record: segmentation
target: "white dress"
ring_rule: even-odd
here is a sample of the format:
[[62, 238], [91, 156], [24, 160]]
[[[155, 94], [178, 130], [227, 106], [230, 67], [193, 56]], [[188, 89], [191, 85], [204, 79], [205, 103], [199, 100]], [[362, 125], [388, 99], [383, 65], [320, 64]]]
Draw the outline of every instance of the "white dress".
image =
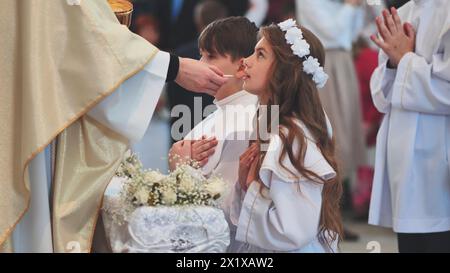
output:
[[[233, 251], [236, 243], [234, 241], [236, 230], [237, 219], [230, 219], [230, 213], [231, 203], [233, 199], [233, 189], [238, 178], [239, 158], [242, 153], [248, 148], [250, 137], [253, 131], [253, 120], [256, 113], [258, 101], [258, 97], [245, 91], [240, 91], [219, 101], [215, 100], [214, 102], [218, 109], [196, 126], [191, 132], [186, 135], [185, 139], [194, 140], [201, 138], [202, 135], [211, 136], [215, 136], [218, 140], [218, 144], [215, 149], [215, 153], [210, 157], [207, 164], [202, 168], [203, 174], [208, 176], [214, 173], [222, 177], [229, 185], [230, 193], [221, 205], [226, 218], [230, 225], [231, 241], [229, 251]], [[232, 108], [236, 106], [240, 108]]]
[[399, 10], [402, 21], [412, 23], [417, 32], [415, 52], [406, 54], [401, 60], [396, 70], [387, 68], [388, 57], [381, 51], [379, 65], [372, 76], [371, 90], [374, 103], [378, 110], [385, 114], [377, 137], [375, 170], [369, 218], [369, 224], [391, 227], [397, 233], [425, 233], [442, 232], [450, 230], [450, 58], [450, 0], [416, 0], [408, 3]]
[[[144, 69], [123, 83], [117, 90], [91, 110], [88, 115], [113, 130], [127, 137], [131, 143], [138, 141], [145, 133], [165, 82], [170, 58], [168, 53], [160, 51]], [[30, 207], [28, 211], [16, 227], [12, 235], [13, 252], [52, 253], [53, 249], [50, 208], [51, 204], [49, 199], [51, 186], [49, 147], [45, 152], [41, 152], [31, 161], [29, 170], [31, 193]]]
[[[283, 164], [301, 179], [298, 179], [280, 166], [278, 160], [283, 148], [281, 138], [274, 134], [271, 138], [268, 150], [262, 164], [259, 174], [264, 185], [253, 181], [246, 193], [241, 191], [239, 185], [237, 185], [234, 206], [233, 212], [240, 211], [237, 229], [236, 240], [243, 242], [238, 252], [325, 252], [329, 250], [319, 242], [318, 234], [322, 200], [322, 184], [312, 182], [300, 175], [287, 157], [283, 160]], [[307, 148], [304, 161], [305, 167], [326, 180], [334, 178], [336, 173], [323, 156], [305, 126], [298, 122], [304, 132], [307, 139]], [[293, 149], [298, 151], [298, 144], [294, 143]], [[242, 194], [243, 203], [239, 202], [239, 194]], [[336, 252], [336, 244], [332, 243], [332, 249]]]

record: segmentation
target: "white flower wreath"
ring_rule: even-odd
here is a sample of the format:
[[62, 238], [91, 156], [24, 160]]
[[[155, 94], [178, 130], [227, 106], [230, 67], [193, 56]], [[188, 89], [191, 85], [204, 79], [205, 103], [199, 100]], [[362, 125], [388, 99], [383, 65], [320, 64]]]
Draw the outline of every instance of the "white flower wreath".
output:
[[286, 42], [291, 45], [291, 47], [293, 54], [303, 59], [303, 71], [308, 74], [311, 75], [313, 80], [318, 88], [323, 88], [325, 85], [329, 77], [324, 71], [319, 62], [318, 59], [307, 55], [310, 55], [310, 46], [303, 36], [302, 30], [296, 26], [296, 21], [292, 19], [288, 19], [278, 24], [278, 25], [283, 32], [286, 32], [285, 35]]

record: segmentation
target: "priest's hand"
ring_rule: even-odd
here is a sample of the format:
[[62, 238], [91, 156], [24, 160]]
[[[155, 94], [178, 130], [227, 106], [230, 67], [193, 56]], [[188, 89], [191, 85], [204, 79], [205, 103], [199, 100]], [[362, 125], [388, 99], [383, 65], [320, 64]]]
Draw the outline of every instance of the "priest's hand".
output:
[[239, 166], [238, 177], [238, 181], [242, 189], [246, 192], [250, 185], [256, 178], [256, 168], [258, 161], [259, 149], [256, 143], [250, 146], [240, 157]]
[[384, 51], [389, 56], [389, 67], [396, 68], [405, 54], [409, 52], [414, 52], [415, 48], [415, 40], [416, 38], [415, 31], [412, 25], [408, 23], [402, 24], [401, 20], [396, 9], [392, 7], [390, 14], [388, 10], [383, 10], [383, 15], [384, 19], [380, 16], [376, 18], [377, 27], [382, 39], [373, 34], [371, 37], [372, 41]]
[[215, 137], [212, 137], [208, 138], [204, 135], [201, 140], [197, 140], [192, 142], [191, 147], [191, 156], [193, 160], [197, 163], [199, 167], [202, 167], [206, 165], [208, 161], [210, 156], [214, 154], [215, 150], [216, 145], [217, 146], [218, 142]]
[[223, 77], [223, 73], [215, 66], [208, 65], [199, 61], [187, 58], [179, 58], [180, 62], [178, 74], [175, 80], [175, 82], [184, 88], [193, 92], [206, 93], [210, 95], [214, 96], [219, 88], [225, 83], [227, 79]]

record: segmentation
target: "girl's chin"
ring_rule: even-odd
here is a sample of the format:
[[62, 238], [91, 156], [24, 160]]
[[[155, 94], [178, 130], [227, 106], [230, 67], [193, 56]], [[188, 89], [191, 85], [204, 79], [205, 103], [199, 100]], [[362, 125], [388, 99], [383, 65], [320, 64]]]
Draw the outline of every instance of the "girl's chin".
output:
[[253, 86], [244, 83], [243, 88], [243, 89], [249, 93], [250, 93], [254, 95], [259, 95], [259, 92], [253, 88], [251, 87]]
[[245, 80], [243, 84], [243, 89], [247, 91], [248, 92], [253, 94], [251, 86], [251, 84], [249, 84], [248, 80]]

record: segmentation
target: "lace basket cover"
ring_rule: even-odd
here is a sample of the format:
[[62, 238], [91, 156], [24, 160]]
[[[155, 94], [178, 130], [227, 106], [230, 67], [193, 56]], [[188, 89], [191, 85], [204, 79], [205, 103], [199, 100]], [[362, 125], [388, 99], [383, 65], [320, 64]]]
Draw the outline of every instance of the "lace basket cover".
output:
[[167, 207], [163, 206], [153, 207], [141, 207], [135, 210], [130, 216], [127, 222], [120, 225], [114, 221], [110, 212], [121, 205], [119, 195], [123, 179], [115, 177], [110, 184], [105, 192], [102, 214], [106, 235], [109, 241], [112, 251], [118, 253], [128, 252], [135, 253], [196, 253], [201, 252], [216, 253], [225, 252], [230, 242], [230, 234], [228, 225], [222, 210], [214, 207], [198, 206], [181, 206]]

